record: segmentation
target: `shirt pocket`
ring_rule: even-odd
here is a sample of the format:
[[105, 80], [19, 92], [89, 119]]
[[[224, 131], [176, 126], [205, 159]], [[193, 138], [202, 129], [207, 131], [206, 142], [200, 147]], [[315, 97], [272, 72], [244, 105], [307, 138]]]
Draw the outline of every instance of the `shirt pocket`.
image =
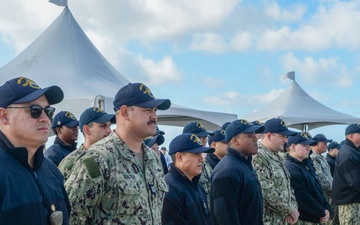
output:
[[138, 212], [147, 207], [147, 195], [148, 197], [147, 191], [144, 185], [144, 181], [142, 181], [139, 174], [127, 174], [119, 176], [118, 189], [119, 194], [118, 199], [117, 210], [116, 208], [117, 214], [124, 215], [124, 214], [129, 215], [133, 215], [138, 214]]

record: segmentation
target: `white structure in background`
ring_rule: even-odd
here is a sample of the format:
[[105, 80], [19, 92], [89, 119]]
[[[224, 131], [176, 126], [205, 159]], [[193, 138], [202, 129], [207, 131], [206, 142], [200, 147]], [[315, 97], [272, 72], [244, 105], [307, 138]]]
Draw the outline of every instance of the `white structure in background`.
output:
[[[61, 14], [43, 33], [15, 58], [0, 69], [0, 80], [5, 81], [20, 76], [24, 76], [34, 80], [41, 86], [59, 85], [65, 93], [64, 101], [56, 106], [57, 112], [64, 110], [69, 110], [78, 118], [85, 109], [92, 106], [99, 106], [109, 113], [113, 113], [113, 98], [118, 90], [123, 86], [131, 82], [119, 73], [103, 56], [97, 49], [86, 35], [74, 18], [68, 7], [66, 0], [50, 0], [54, 3], [65, 7]], [[209, 130], [214, 130], [219, 128], [223, 123], [237, 119], [236, 114], [221, 113], [198, 110], [172, 104], [171, 108], [163, 112], [159, 110], [159, 124], [178, 126], [183, 126], [192, 121], [200, 121]]]
[[292, 84], [278, 97], [264, 108], [246, 116], [243, 118], [250, 121], [259, 120], [260, 122], [264, 122], [272, 118], [279, 118], [283, 119], [288, 127], [295, 128], [304, 131], [306, 131], [323, 126], [339, 124], [343, 124], [360, 123], [360, 118], [348, 115], [334, 110], [322, 104], [314, 99], [301, 88], [295, 80], [295, 72], [291, 71], [283, 77], [293, 80]]

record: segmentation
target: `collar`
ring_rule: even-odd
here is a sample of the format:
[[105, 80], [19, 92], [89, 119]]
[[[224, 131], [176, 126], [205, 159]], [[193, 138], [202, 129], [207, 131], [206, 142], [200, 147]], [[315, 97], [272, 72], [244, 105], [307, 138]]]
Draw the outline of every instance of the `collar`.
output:
[[246, 157], [242, 153], [235, 149], [234, 148], [228, 147], [228, 149], [226, 150], [228, 150], [226, 155], [228, 155], [236, 158], [242, 161], [247, 164], [250, 164], [251, 165], [252, 158], [251, 154], [246, 160]]
[[188, 182], [189, 182], [196, 186], [198, 185], [201, 174], [197, 176], [196, 176], [191, 180], [177, 167], [173, 164], [175, 163], [171, 163], [170, 166], [169, 172], [180, 175], [182, 178]]
[[71, 145], [66, 145], [60, 138], [56, 137], [54, 143], [55, 144], [57, 144], [68, 150], [70, 152], [71, 152], [77, 149], [77, 142], [75, 142]]
[[31, 168], [28, 163], [28, 152], [26, 148], [27, 147], [14, 147], [9, 141], [4, 134], [0, 131], [0, 147], [10, 154], [13, 157], [24, 167], [35, 171], [36, 170], [40, 167], [44, 159], [43, 153], [44, 145], [40, 146], [37, 150], [34, 156], [34, 168]]
[[207, 153], [207, 156], [212, 159], [215, 160], [220, 161], [220, 160], [215, 154], [211, 153]]
[[[112, 140], [117, 149], [119, 149], [120, 154], [125, 158], [131, 161], [134, 161], [135, 154], [126, 144], [113, 130], [112, 132], [107, 138], [113, 139]], [[152, 149], [145, 145], [143, 141], [142, 145], [142, 149], [144, 153], [144, 160], [149, 161], [155, 160], [155, 162], [157, 157], [158, 157], [156, 152]]]
[[273, 160], [280, 162], [282, 162], [281, 157], [277, 154], [279, 153], [275, 153], [271, 151], [264, 145], [260, 142], [259, 141], [258, 146], [259, 146], [258, 151], [262, 151], [262, 152]]
[[346, 138], [345, 144], [357, 150], [359, 150], [360, 146], [358, 147], [356, 147], [354, 143], [350, 140]]

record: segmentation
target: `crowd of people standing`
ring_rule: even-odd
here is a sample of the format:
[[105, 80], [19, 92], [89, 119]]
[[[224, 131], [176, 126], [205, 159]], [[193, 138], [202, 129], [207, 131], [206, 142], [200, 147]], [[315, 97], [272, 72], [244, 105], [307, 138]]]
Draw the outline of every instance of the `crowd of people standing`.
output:
[[[345, 131], [345, 140], [340, 144], [319, 133], [313, 137], [308, 133], [290, 131], [281, 118], [268, 119], [264, 124], [257, 121], [250, 122], [242, 119], [227, 122], [219, 130], [209, 131], [197, 120], [184, 126], [182, 133], [171, 140], [168, 151], [164, 146], [159, 150], [165, 139], [165, 134], [157, 125], [157, 110], [167, 110], [171, 105], [171, 100], [155, 98], [149, 88], [141, 83], [129, 83], [118, 91], [113, 100], [115, 114], [109, 114], [98, 107], [90, 107], [83, 112], [78, 120], [70, 111], [61, 111], [54, 116], [55, 109], [51, 105], [62, 102], [64, 94], [59, 86], [42, 88], [29, 78], [19, 77], [5, 82], [0, 89], [0, 224], [27, 224], [31, 225], [52, 224], [78, 224], [179, 225], [302, 224], [335, 224], [348, 225], [359, 224], [360, 206], [360, 124], [350, 124]], [[47, 149], [43, 148], [51, 131], [50, 127], [56, 136], [54, 144]], [[78, 129], [84, 135], [84, 142], [77, 148]], [[110, 124], [116, 124], [115, 130], [110, 129]]]

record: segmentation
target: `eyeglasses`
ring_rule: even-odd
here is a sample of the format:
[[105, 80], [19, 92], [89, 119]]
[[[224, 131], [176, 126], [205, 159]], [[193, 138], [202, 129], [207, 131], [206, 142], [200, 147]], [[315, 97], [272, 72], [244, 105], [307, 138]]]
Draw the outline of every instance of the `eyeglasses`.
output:
[[9, 106], [5, 108], [29, 108], [30, 110], [31, 117], [35, 119], [40, 117], [42, 113], [42, 111], [43, 109], [45, 113], [50, 120], [52, 119], [55, 111], [55, 108], [48, 106], [44, 108], [42, 106], [38, 105], [27, 105], [23, 106]]

